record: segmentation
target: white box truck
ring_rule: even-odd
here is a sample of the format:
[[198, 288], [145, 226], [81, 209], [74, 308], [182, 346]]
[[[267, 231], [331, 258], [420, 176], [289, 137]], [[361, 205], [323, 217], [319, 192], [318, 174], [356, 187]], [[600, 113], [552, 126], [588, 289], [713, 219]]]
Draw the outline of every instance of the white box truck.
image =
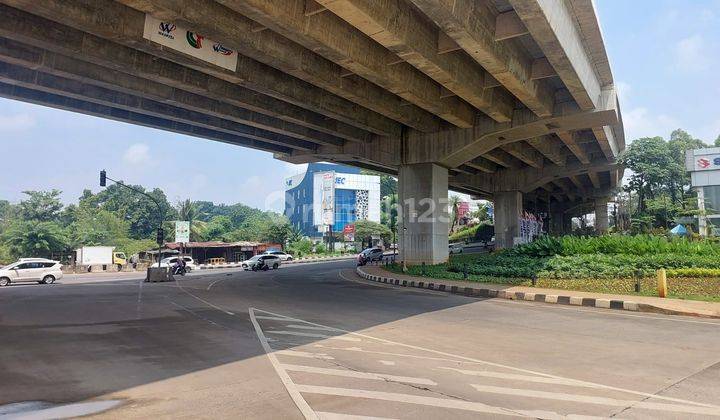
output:
[[85, 246], [76, 250], [76, 265], [84, 265], [88, 266], [99, 265], [122, 265], [126, 264], [126, 258], [124, 253], [114, 251], [114, 247], [108, 246]]

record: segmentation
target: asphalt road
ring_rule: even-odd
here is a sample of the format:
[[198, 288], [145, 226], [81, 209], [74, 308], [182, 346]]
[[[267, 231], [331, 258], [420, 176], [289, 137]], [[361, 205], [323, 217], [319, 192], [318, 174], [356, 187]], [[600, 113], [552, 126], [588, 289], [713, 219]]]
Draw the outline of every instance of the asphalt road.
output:
[[[53, 418], [91, 413], [102, 418], [303, 418], [347, 419], [360, 418], [408, 418], [417, 419], [526, 417], [541, 418], [720, 418], [720, 321], [498, 300], [485, 300], [364, 283], [354, 275], [352, 261], [339, 262], [290, 266], [267, 272], [214, 271], [193, 273], [174, 283], [145, 283], [126, 275], [117, 281], [110, 276], [67, 278], [55, 285], [12, 286], [0, 289], [0, 418]], [[96, 405], [57, 406], [90, 400]]]

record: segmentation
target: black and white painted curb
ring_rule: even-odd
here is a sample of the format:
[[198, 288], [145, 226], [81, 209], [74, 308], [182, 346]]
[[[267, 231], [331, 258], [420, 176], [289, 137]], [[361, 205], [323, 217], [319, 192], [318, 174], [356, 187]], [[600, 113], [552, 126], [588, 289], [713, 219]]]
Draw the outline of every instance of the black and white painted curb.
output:
[[463, 287], [431, 280], [427, 282], [402, 280], [390, 277], [379, 276], [367, 273], [361, 267], [357, 267], [356, 271], [359, 276], [367, 280], [394, 285], [440, 291], [467, 296], [486, 298], [499, 298], [569, 305], [646, 312], [660, 312], [649, 308], [657, 308], [651, 305], [640, 304], [630, 301], [574, 296], [553, 295], [538, 293], [518, 292], [483, 288]]
[[[356, 258], [353, 254], [349, 256], [329, 257], [325, 257], [293, 259], [292, 261], [285, 261], [281, 262], [281, 265], [298, 264], [320, 262], [325, 262], [334, 261], [355, 259]], [[200, 270], [209, 269], [241, 268], [242, 262], [235, 263], [217, 264], [212, 265], [208, 264], [200, 264], [195, 267]]]

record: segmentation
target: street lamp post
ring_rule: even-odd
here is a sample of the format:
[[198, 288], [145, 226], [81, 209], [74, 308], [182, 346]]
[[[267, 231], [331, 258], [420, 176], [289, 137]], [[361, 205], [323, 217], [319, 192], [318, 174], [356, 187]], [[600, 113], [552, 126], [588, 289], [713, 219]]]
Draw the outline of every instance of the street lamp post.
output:
[[156, 242], [158, 243], [158, 257], [157, 255], [158, 268], [160, 268], [161, 253], [161, 249], [164, 237], [164, 234], [162, 226], [163, 220], [163, 213], [162, 208], [160, 204], [157, 199], [150, 195], [145, 192], [131, 186], [125, 184], [121, 181], [118, 181], [107, 177], [105, 170], [100, 170], [100, 186], [104, 188], [107, 184], [107, 180], [111, 181], [118, 185], [122, 186], [131, 190], [135, 192], [143, 195], [151, 199], [158, 208], [159, 224], [157, 232]]

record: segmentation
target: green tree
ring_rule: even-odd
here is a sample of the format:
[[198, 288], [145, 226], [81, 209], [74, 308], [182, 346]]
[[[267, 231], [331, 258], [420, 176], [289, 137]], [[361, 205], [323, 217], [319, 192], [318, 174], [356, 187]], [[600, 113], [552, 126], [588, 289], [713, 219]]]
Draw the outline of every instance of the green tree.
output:
[[398, 198], [397, 194], [391, 194], [384, 197], [381, 203], [381, 224], [386, 225], [391, 232], [396, 232], [398, 216]]
[[367, 241], [373, 236], [379, 237], [386, 241], [390, 240], [392, 233], [388, 227], [382, 224], [367, 220], [359, 220], [355, 222], [355, 236], [356, 240]]
[[16, 221], [3, 233], [2, 238], [3, 242], [8, 249], [11, 255], [16, 258], [23, 257], [50, 257], [61, 253], [65, 251], [68, 245], [68, 240], [65, 232], [59, 224], [55, 222], [32, 220], [27, 220], [23, 221]]
[[291, 227], [287, 220], [280, 220], [270, 224], [266, 230], [266, 239], [268, 242], [280, 244], [285, 246], [290, 235], [290, 231]]
[[212, 241], [221, 241], [228, 240], [230, 234], [234, 228], [232, 220], [229, 216], [215, 216], [208, 222], [205, 234], [207, 240]]
[[134, 185], [133, 188], [146, 192], [160, 203], [160, 211], [152, 199], [117, 184], [112, 184], [99, 193], [85, 199], [90, 200], [90, 204], [94, 204], [103, 209], [114, 213], [129, 223], [130, 237], [136, 239], [144, 239], [153, 237], [154, 233], [158, 226], [160, 217], [165, 221], [177, 219], [177, 213], [168, 201], [163, 191], [157, 188], [151, 191], [147, 191], [141, 185]]
[[195, 202], [193, 202], [189, 199], [180, 201], [177, 205], [178, 220], [190, 222], [190, 241], [193, 242], [205, 240], [204, 239], [207, 227], [207, 223], [202, 220], [202, 216], [198, 207]]
[[449, 205], [451, 209], [451, 221], [450, 232], [453, 232], [458, 222], [459, 205], [461, 202], [461, 198], [456, 195], [452, 195], [449, 199]]
[[28, 198], [20, 202], [20, 215], [25, 220], [34, 220], [44, 222], [48, 222], [57, 220], [63, 207], [60, 198], [61, 191], [54, 189], [50, 191], [22, 191]]
[[714, 142], [714, 146], [716, 147], [720, 147], [720, 135], [718, 135], [715, 140]]
[[92, 246], [99, 245], [110, 246], [115, 245], [119, 242], [128, 238], [129, 226], [128, 222], [121, 219], [115, 214], [105, 210], [88, 207], [81, 207], [76, 212], [76, 219], [68, 228], [72, 245], [77, 247], [82, 246]]

